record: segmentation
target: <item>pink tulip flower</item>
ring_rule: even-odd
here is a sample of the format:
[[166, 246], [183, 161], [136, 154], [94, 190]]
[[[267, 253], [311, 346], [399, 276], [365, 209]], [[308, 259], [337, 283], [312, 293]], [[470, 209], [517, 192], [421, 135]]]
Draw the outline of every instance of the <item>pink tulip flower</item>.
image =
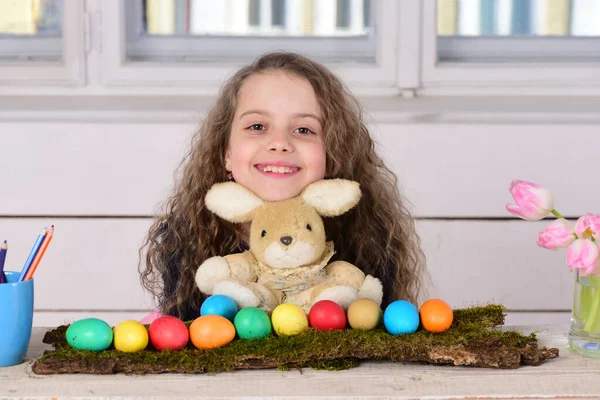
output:
[[546, 189], [541, 186], [534, 183], [518, 180], [513, 180], [509, 189], [512, 196], [517, 205], [507, 204], [506, 209], [512, 214], [520, 218], [530, 221], [537, 221], [542, 219], [548, 215], [554, 208], [554, 201], [551, 193]]
[[567, 251], [567, 263], [570, 269], [580, 269], [582, 275], [588, 275], [596, 269], [600, 252], [599, 248], [595, 243], [588, 239], [576, 239], [569, 247]]
[[569, 246], [576, 238], [574, 234], [575, 231], [572, 225], [565, 219], [559, 218], [549, 224], [543, 231], [538, 234], [537, 243], [540, 247], [552, 250]]
[[591, 214], [586, 214], [578, 219], [575, 226], [575, 231], [579, 238], [587, 238], [592, 237], [596, 240], [600, 240], [600, 216]]

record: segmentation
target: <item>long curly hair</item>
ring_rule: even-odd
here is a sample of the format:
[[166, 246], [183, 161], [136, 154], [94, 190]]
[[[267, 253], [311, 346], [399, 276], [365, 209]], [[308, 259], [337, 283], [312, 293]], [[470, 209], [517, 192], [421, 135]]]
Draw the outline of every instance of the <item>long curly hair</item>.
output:
[[406, 201], [399, 192], [397, 178], [376, 153], [375, 144], [363, 120], [362, 107], [340, 80], [325, 67], [301, 55], [287, 52], [276, 52], [266, 54], [240, 70], [224, 84], [213, 107], [208, 113], [192, 141], [190, 148], [178, 169], [180, 173], [173, 194], [162, 207], [164, 211], [155, 219], [141, 248], [139, 269], [143, 286], [153, 294], [163, 314], [176, 316], [185, 320], [196, 318], [204, 298], [195, 283], [195, 271], [203, 261], [213, 256], [239, 252], [243, 242], [242, 226], [222, 220], [206, 208], [204, 201], [207, 191], [215, 184], [226, 180], [225, 156], [239, 91], [245, 80], [254, 74], [280, 70], [307, 79], [312, 86], [322, 110], [324, 139], [326, 154], [326, 178], [342, 178], [359, 182], [362, 193], [361, 201], [353, 210], [337, 218], [325, 218], [325, 224], [328, 240], [334, 240], [336, 254], [332, 260], [344, 260], [352, 263], [363, 271], [380, 279], [384, 288], [383, 307], [396, 299], [405, 299], [415, 303], [419, 301], [425, 269], [425, 259]]

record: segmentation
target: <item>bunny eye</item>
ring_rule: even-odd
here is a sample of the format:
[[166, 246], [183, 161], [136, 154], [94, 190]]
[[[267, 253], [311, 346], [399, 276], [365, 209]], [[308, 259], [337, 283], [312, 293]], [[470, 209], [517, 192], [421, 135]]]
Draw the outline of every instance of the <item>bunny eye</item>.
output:
[[264, 229], [261, 233], [261, 237], [264, 237], [268, 234], [267, 233]]
[[307, 230], [312, 231], [312, 228], [310, 224], [307, 224], [306, 226]]

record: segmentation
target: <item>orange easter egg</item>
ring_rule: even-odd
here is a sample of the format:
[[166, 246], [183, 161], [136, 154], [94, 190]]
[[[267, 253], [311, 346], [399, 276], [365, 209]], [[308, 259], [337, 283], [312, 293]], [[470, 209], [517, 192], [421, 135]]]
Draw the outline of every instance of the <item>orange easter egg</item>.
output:
[[430, 332], [442, 332], [448, 329], [451, 325], [453, 321], [453, 312], [448, 303], [440, 299], [431, 299], [423, 303], [419, 311], [421, 323], [426, 330]]
[[198, 349], [208, 349], [220, 347], [227, 345], [234, 339], [236, 332], [233, 323], [226, 318], [216, 314], [214, 315], [206, 315], [199, 317], [193, 321], [189, 328], [191, 341]]

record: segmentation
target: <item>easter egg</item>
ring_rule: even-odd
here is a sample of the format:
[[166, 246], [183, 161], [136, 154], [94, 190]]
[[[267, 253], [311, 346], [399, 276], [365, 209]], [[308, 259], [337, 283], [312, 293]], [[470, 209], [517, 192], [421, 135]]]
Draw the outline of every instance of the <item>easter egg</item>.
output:
[[382, 315], [379, 305], [373, 300], [366, 298], [360, 298], [351, 303], [347, 312], [348, 323], [353, 329], [364, 330], [372, 330], [380, 323]]
[[113, 340], [113, 332], [110, 326], [105, 321], [95, 318], [88, 318], [76, 321], [69, 326], [66, 331], [66, 339], [68, 344], [75, 349], [83, 350], [100, 351], [107, 349], [111, 344]]
[[205, 299], [201, 307], [200, 312], [200, 316], [209, 315], [219, 315], [224, 317], [233, 322], [235, 316], [238, 311], [238, 307], [234, 300], [227, 296], [223, 295], [212, 295]]
[[234, 319], [234, 325], [239, 337], [243, 339], [253, 339], [266, 337], [271, 334], [272, 328], [271, 321], [266, 312], [258, 308], [248, 307], [240, 310], [236, 315]]
[[453, 312], [448, 303], [440, 299], [430, 299], [423, 303], [419, 311], [421, 321], [423, 328], [430, 332], [442, 332], [448, 329], [451, 325], [453, 321]]
[[278, 336], [287, 335], [294, 335], [302, 333], [308, 329], [308, 319], [303, 309], [296, 305], [291, 303], [284, 303], [277, 306], [273, 311], [271, 318], [273, 328]]
[[187, 326], [179, 319], [173, 316], [162, 316], [152, 322], [148, 330], [150, 341], [157, 350], [179, 350], [185, 347], [189, 340], [189, 332]]
[[115, 349], [125, 352], [137, 352], [145, 349], [149, 340], [148, 333], [144, 325], [137, 321], [131, 320], [127, 320], [119, 323], [113, 328], [114, 340], [114, 345]]
[[196, 318], [189, 327], [190, 338], [195, 347], [202, 349], [208, 349], [220, 347], [227, 345], [234, 339], [236, 331], [233, 323], [226, 318], [219, 315], [207, 315]]
[[341, 330], [346, 328], [346, 315], [344, 309], [336, 303], [330, 300], [322, 300], [314, 303], [309, 312], [308, 318], [310, 326], [318, 330]]
[[419, 325], [419, 316], [417, 308], [412, 304], [405, 300], [398, 300], [389, 304], [386, 308], [384, 314], [384, 325], [390, 334], [397, 335], [415, 332]]

